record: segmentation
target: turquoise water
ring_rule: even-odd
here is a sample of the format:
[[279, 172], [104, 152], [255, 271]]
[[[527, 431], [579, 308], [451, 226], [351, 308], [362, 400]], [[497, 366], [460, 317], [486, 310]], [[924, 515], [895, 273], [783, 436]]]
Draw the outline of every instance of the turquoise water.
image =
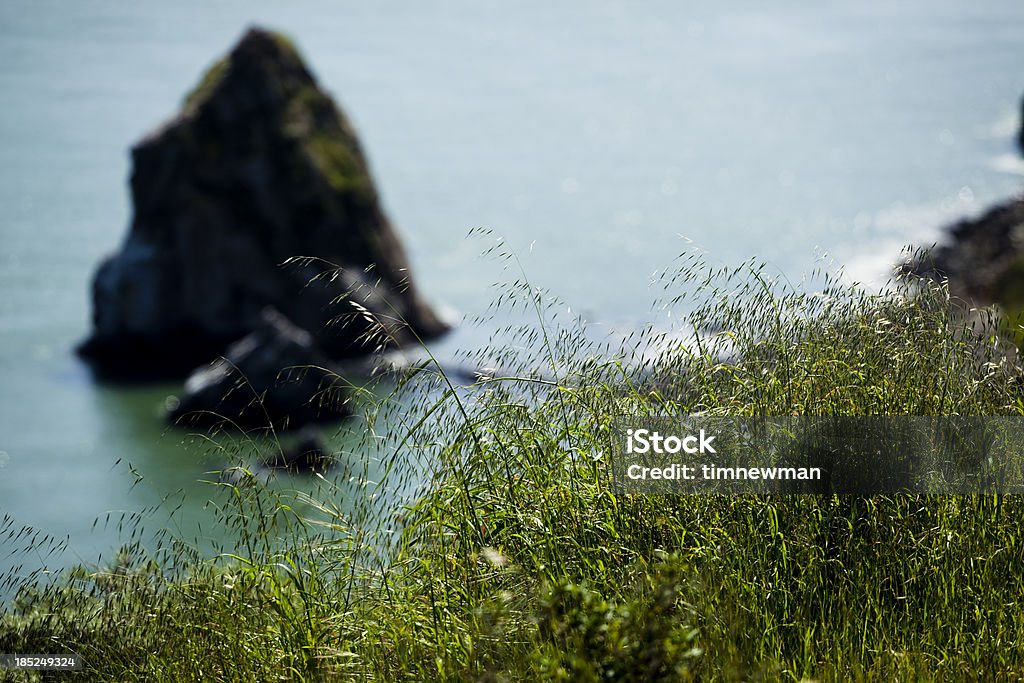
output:
[[[465, 236], [475, 226], [491, 227], [519, 252], [531, 281], [555, 291], [598, 324], [628, 326], [650, 318], [651, 276], [693, 241], [717, 264], [758, 256], [795, 281], [826, 257], [847, 265], [850, 278], [877, 281], [905, 243], [932, 243], [945, 222], [974, 213], [1020, 189], [1023, 172], [1012, 143], [1024, 80], [1024, 3], [1012, 0], [978, 3], [874, 0], [817, 7], [800, 2], [753, 3], [597, 2], [557, 3], [454, 0], [439, 4], [318, 2], [291, 8], [267, 1], [207, 4], [194, 0], [142, 5], [8, 0], [0, 6], [0, 515], [73, 540], [63, 562], [93, 561], [119, 544], [117, 532], [92, 523], [111, 511], [140, 510], [171, 494], [183, 496], [183, 532], [208, 520], [206, 471], [219, 465], [161, 425], [159, 409], [176, 384], [129, 389], [96, 385], [70, 351], [89, 330], [89, 282], [96, 262], [121, 242], [129, 219], [127, 148], [171, 114], [205, 68], [254, 21], [293, 35], [321, 80], [348, 111], [362, 137], [387, 207], [404, 237], [423, 291], [437, 303], [464, 314], [481, 314], [493, 295], [490, 283], [516, 277], [477, 255], [487, 244]], [[441, 346], [443, 354], [475, 342], [487, 332], [460, 331]], [[14, 562], [0, 545], [0, 573]]]

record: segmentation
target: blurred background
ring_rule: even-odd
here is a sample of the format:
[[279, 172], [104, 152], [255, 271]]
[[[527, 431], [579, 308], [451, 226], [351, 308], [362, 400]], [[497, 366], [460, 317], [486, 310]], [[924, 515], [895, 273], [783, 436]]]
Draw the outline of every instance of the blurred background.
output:
[[[94, 267], [124, 239], [131, 212], [127, 189], [130, 144], [172, 116], [205, 69], [254, 22], [287, 33], [357, 127], [387, 209], [407, 246], [422, 293], [460, 315], [482, 314], [495, 294], [489, 285], [516, 277], [478, 255], [488, 244], [465, 236], [472, 227], [490, 227], [519, 253], [532, 283], [551, 289], [600, 326], [626, 329], [651, 320], [652, 277], [693, 241], [713, 264], [735, 264], [754, 255], [795, 283], [825, 260], [844, 266], [849, 279], [880, 284], [905, 244], [931, 244], [951, 220], [974, 214], [1020, 190], [1024, 170], [1013, 142], [1024, 83], [1024, 2], [999, 0], [983, 3], [871, 0], [854, 3], [756, 2], [568, 2], [457, 0], [436, 3], [362, 2], [173, 2], [141, 4], [7, 0], [0, 5], [0, 514], [73, 541], [63, 562], [93, 562], [119, 544], [117, 529], [92, 523], [109, 512], [144, 509], [169, 495], [184, 497], [183, 534], [193, 533], [208, 516], [199, 503], [210, 495], [204, 472], [216, 466], [162, 424], [159, 410], [180, 384], [122, 387], [96, 384], [71, 350], [89, 331], [89, 289]], [[462, 328], [443, 342], [450, 349], [476, 342], [487, 333]], [[0, 539], [0, 574], [14, 563]]]

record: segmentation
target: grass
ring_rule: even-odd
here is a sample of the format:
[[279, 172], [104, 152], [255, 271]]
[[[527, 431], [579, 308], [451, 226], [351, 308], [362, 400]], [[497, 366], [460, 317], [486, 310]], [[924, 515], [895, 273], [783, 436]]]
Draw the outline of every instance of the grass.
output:
[[[690, 254], [681, 258], [656, 309], [663, 324], [615, 341], [597, 340], [579, 320], [563, 319], [564, 306], [520, 280], [507, 287], [498, 306], [532, 316], [533, 323], [498, 334], [509, 342], [466, 356], [466, 362], [497, 369], [462, 387], [430, 361], [367, 406], [367, 446], [386, 459], [391, 488], [419, 490], [395, 516], [378, 514], [369, 499], [362, 513], [343, 514], [336, 504], [340, 484], [323, 479], [315, 493], [287, 494], [243, 481], [219, 486], [220, 521], [237, 531], [239, 541], [211, 558], [169, 535], [147, 550], [136, 538], [111, 566], [28, 583], [0, 621], [0, 652], [77, 652], [85, 658], [89, 680], [645, 681], [714, 680], [1019, 680], [1024, 670], [1024, 506], [1018, 496], [833, 495], [660, 497], [618, 494], [610, 479], [611, 424], [618, 415], [1024, 415], [1016, 353], [997, 336], [998, 320], [982, 311], [967, 321], [953, 315], [943, 286], [905, 281], [872, 295], [818, 272], [812, 282], [793, 287], [752, 264], [716, 270]], [[10, 544], [42, 547], [9, 519], [0, 530]]]

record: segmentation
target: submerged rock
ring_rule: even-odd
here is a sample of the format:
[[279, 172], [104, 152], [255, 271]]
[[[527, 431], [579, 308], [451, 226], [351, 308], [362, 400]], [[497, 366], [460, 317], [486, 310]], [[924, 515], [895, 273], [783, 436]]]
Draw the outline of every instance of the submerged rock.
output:
[[123, 248], [101, 264], [93, 282], [94, 332], [79, 350], [102, 373], [125, 376], [178, 375], [219, 355], [228, 344], [255, 330], [263, 307], [272, 305], [298, 326], [309, 331], [327, 355], [339, 359], [442, 334], [447, 328], [415, 290], [403, 247], [383, 211], [359, 142], [348, 120], [318, 84], [288, 39], [265, 30], [251, 29], [227, 56], [210, 68], [175, 118], [134, 146], [131, 187], [135, 213]]
[[167, 416], [173, 424], [202, 428], [232, 427], [243, 430], [279, 430], [301, 427], [309, 423], [338, 420], [350, 414], [339, 377], [328, 367], [328, 360], [319, 350], [309, 333], [293, 325], [277, 311], [268, 308], [262, 312], [262, 322], [257, 329], [230, 347], [224, 357], [196, 370], [186, 381], [184, 395]]

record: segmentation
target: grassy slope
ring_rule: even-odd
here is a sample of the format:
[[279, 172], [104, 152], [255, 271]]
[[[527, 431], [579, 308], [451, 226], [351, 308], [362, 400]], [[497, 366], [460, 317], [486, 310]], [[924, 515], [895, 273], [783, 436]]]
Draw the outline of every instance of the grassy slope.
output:
[[[235, 557], [210, 561], [169, 550], [156, 567], [127, 561], [104, 572], [79, 572], [55, 587], [25, 592], [16, 612], [0, 621], [0, 652], [81, 652], [94, 680], [591, 680], [886, 680], [1014, 679], [1024, 668], [1024, 505], [1016, 496], [628, 496], [614, 493], [608, 471], [609, 423], [616, 414], [829, 415], [1022, 415], [1017, 367], [995, 338], [950, 319], [942, 289], [867, 296], [825, 281], [817, 295], [801, 295], [768, 280], [754, 267], [712, 273], [695, 261], [684, 264], [668, 291], [694, 292], [692, 303], [670, 298], [664, 305], [688, 310], [690, 344], [661, 339], [657, 360], [644, 360], [656, 334], [641, 331], [615, 349], [588, 344], [581, 330], [552, 321], [548, 301], [524, 284], [512, 286], [507, 299], [545, 321], [520, 332], [525, 348], [506, 347], [491, 358], [516, 379], [487, 378], [471, 391], [455, 390], [444, 376], [423, 372], [405, 389], [400, 418], [409, 428], [386, 443], [398, 477], [413, 450], [437, 465], [438, 477], [404, 516], [404, 533], [388, 554], [372, 552], [362, 532], [323, 503], [300, 506], [254, 487], [230, 489], [231, 519], [246, 531]], [[321, 526], [296, 521], [316, 517]]]

